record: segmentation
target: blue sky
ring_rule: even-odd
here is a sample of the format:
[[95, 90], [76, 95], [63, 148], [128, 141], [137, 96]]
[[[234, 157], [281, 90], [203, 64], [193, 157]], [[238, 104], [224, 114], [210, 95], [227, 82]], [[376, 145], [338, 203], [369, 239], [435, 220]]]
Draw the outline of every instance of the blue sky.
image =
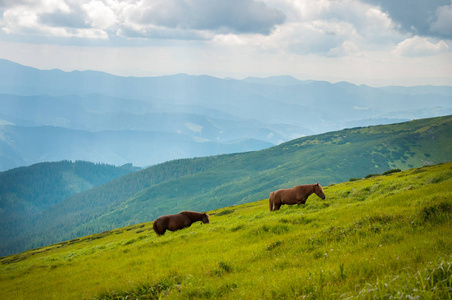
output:
[[98, 70], [125, 76], [155, 76], [181, 73], [240, 78], [255, 76], [291, 75], [299, 79], [329, 80], [333, 82], [344, 81], [375, 86], [388, 85], [452, 85], [452, 0], [227, 0], [12, 0], [0, 0], [0, 57], [41, 69], [84, 70]]

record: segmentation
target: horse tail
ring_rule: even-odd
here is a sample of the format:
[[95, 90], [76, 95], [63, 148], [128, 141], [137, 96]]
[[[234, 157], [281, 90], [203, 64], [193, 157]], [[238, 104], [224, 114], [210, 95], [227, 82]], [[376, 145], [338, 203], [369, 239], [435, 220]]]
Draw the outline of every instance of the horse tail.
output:
[[271, 212], [273, 209], [273, 204], [274, 192], [271, 192], [269, 196], [269, 208]]
[[156, 222], [157, 224], [156, 219], [153, 224], [153, 229], [158, 236], [159, 234], [158, 229], [157, 226]]
[[158, 228], [157, 222], [159, 221], [157, 220], [155, 220], [153, 224], [153, 229], [158, 236], [159, 234], [159, 236], [163, 234], [163, 233], [160, 232]]

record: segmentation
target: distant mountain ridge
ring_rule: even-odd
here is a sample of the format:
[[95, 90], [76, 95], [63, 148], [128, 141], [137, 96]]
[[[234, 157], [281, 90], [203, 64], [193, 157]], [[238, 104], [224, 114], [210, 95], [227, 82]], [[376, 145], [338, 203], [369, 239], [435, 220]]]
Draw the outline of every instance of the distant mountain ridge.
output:
[[261, 84], [267, 85], [282, 86], [289, 86], [303, 84], [311, 83], [313, 81], [301, 81], [291, 76], [273, 76], [271, 77], [264, 78], [254, 77], [248, 77], [242, 80], [243, 82]]
[[[45, 161], [82, 160], [119, 165], [126, 163], [142, 166], [147, 166], [174, 159], [258, 150], [300, 137], [350, 127], [392, 123], [430, 117], [452, 114], [452, 87], [421, 86], [417, 87], [390, 87], [376, 88], [344, 82], [333, 84], [324, 81], [300, 80], [290, 76], [277, 76], [265, 78], [250, 77], [240, 80], [181, 74], [157, 77], [122, 77], [95, 71], [82, 71], [40, 70], [0, 59], [0, 171]], [[105, 140], [106, 144], [102, 146], [90, 146], [91, 141], [80, 136], [112, 136], [111, 132], [117, 132], [124, 140], [116, 142], [104, 137], [97, 140]], [[49, 127], [55, 127], [52, 131], [67, 132], [67, 137], [62, 141], [70, 141], [75, 150], [63, 146], [49, 135]], [[41, 152], [42, 145], [53, 144], [54, 148]], [[39, 142], [29, 134], [42, 137]]]
[[31, 226], [8, 236], [15, 237], [2, 242], [2, 253], [9, 253], [77, 237], [118, 227], [152, 220], [160, 215], [186, 210], [195, 210], [204, 211], [236, 204], [251, 202], [268, 197], [269, 192], [276, 189], [317, 182], [326, 185], [345, 181], [351, 178], [358, 178], [374, 173], [381, 173], [393, 168], [405, 169], [444, 162], [452, 161], [452, 116], [416, 120], [404, 123], [348, 129], [300, 138], [260, 151], [170, 161], [138, 171], [70, 197], [29, 220], [27, 224]]
[[[452, 114], [452, 87], [419, 86], [415, 87], [388, 87], [376, 88], [343, 82], [333, 84], [325, 81], [299, 80], [290, 76], [277, 76], [265, 78], [248, 77], [242, 80], [180, 74], [156, 77], [122, 77], [96, 71], [82, 71], [40, 70], [0, 59], [0, 171], [45, 161], [82, 160], [119, 165], [126, 163], [143, 166], [148, 166], [174, 159], [258, 150], [300, 137], [351, 127], [391, 123]], [[109, 132], [129, 132], [129, 138], [118, 142], [120, 148], [111, 145], [115, 143], [111, 140], [102, 147], [92, 148], [76, 131], [86, 131], [83, 135], [105, 135]], [[49, 126], [60, 132], [67, 129], [68, 135], [65, 141], [71, 140], [75, 151], [62, 147], [43, 153], [38, 150], [52, 138], [48, 136]], [[27, 132], [42, 137], [42, 142], [32, 138]], [[141, 135], [144, 139], [133, 139]], [[76, 149], [87, 149], [83, 153]]]
[[0, 127], [1, 138], [0, 143], [0, 148], [3, 158], [0, 162], [0, 169], [7, 170], [22, 165], [37, 163], [42, 161], [81, 160], [120, 165], [126, 164], [132, 161], [137, 166], [148, 166], [177, 158], [185, 158], [210, 155], [214, 153], [227, 153], [242, 152], [268, 148], [274, 144], [252, 139], [245, 138], [231, 142], [215, 142], [199, 140], [180, 133], [157, 131], [115, 130], [95, 132], [48, 126], [42, 127], [26, 127], [6, 125]]

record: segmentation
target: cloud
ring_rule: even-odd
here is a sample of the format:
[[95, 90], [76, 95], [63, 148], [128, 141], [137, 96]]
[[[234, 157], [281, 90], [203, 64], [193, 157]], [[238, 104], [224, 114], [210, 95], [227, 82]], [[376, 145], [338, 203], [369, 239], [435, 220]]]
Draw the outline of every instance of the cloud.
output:
[[427, 38], [423, 37], [416, 36], [411, 38], [406, 39], [398, 44], [395, 52], [400, 55], [410, 57], [414, 57], [431, 56], [436, 55], [443, 52], [447, 52], [449, 50], [449, 46], [442, 40], [435, 43], [430, 42]]
[[[415, 55], [419, 53], [435, 53], [434, 46], [442, 39], [446, 41], [451, 34], [452, 6], [450, 0], [315, 0], [126, 0], [0, 0], [0, 28], [4, 35], [14, 40], [52, 43], [57, 44], [112, 46], [168, 45], [180, 39], [182, 45], [188, 41], [201, 46], [209, 45], [230, 46], [230, 51], [236, 51], [231, 47], [249, 48], [248, 53], [259, 51], [300, 55], [317, 55], [325, 57], [335, 57], [361, 55], [367, 51], [386, 51], [390, 53], [396, 46], [398, 54]], [[412, 36], [435, 37], [429, 39], [430, 46], [426, 43], [418, 49], [431, 49], [410, 53], [403, 42]], [[446, 51], [443, 44], [437, 51]]]
[[[348, 37], [353, 34], [354, 30], [350, 24], [336, 23], [317, 20], [312, 22], [293, 24], [289, 24], [286, 26], [281, 27], [280, 31], [275, 38], [278, 41], [276, 46], [283, 46], [291, 52], [299, 54], [306, 54], [315, 53], [323, 55], [327, 55], [329, 51], [338, 47], [343, 44]], [[350, 30], [347, 32], [346, 27]]]
[[71, 38], [98, 39], [104, 40], [108, 38], [108, 34], [101, 28], [93, 27], [86, 23], [84, 13], [78, 14], [75, 12], [82, 12], [81, 7], [71, 5], [63, 1], [19, 1], [15, 2], [5, 1], [2, 4], [5, 8], [0, 22], [1, 30], [7, 34], [20, 36], [41, 37]]
[[4, 8], [0, 12], [0, 26], [3, 32], [10, 34], [35, 34], [51, 36], [77, 36], [76, 32], [81, 31], [103, 32], [102, 37], [108, 36], [112, 37], [117, 36], [131, 38], [139, 37], [143, 38], [200, 39], [210, 38], [216, 34], [258, 34], [269, 35], [277, 24], [282, 24], [285, 20], [285, 15], [276, 9], [268, 6], [263, 2], [255, 0], [138, 0], [125, 1], [103, 0], [42, 0], [32, 1], [22, 0], [16, 1], [0, 0], [0, 8]]
[[[361, 55], [366, 51], [386, 51], [390, 54], [392, 49], [397, 48], [396, 53], [410, 57], [434, 55], [451, 50], [446, 42], [452, 37], [452, 0], [353, 0], [345, 1], [323, 0], [314, 1], [304, 0], [279, 1], [275, 0], [266, 0], [279, 8], [287, 17], [288, 21], [277, 28], [272, 36], [290, 51], [301, 55], [314, 54], [330, 57], [336, 57], [354, 55]], [[420, 40], [419, 36], [427, 38]], [[415, 47], [410, 50], [409, 46]]]
[[285, 18], [284, 14], [277, 10], [269, 7], [262, 2], [258, 2], [254, 0], [169, 0], [151, 1], [147, 0], [128, 10], [127, 15], [128, 23], [133, 23], [137, 27], [142, 29], [151, 28], [166, 28], [168, 31], [174, 29], [191, 31], [195, 30], [208, 31], [221, 34], [232, 33], [240, 34], [245, 33], [268, 34], [273, 30], [275, 26], [284, 22]]
[[32, 4], [33, 2], [33, 0], [0, 0], [0, 8], [9, 8], [15, 6], [26, 4]]
[[396, 27], [388, 15], [376, 7], [359, 1], [338, 1], [322, 0], [316, 1], [302, 0], [288, 1], [279, 2], [278, 8], [287, 16], [287, 22], [278, 26], [267, 40], [267, 44], [273, 44], [274, 48], [285, 49], [289, 52], [301, 55], [314, 54], [330, 57], [353, 55], [359, 55], [363, 50], [392, 47], [401, 40], [401, 36]]
[[111, 27], [116, 24], [117, 20], [116, 19], [116, 15], [112, 8], [108, 6], [101, 1], [92, 1], [82, 5], [82, 7], [85, 12], [90, 24], [93, 28], [97, 28], [106, 29]]
[[37, 21], [41, 24], [45, 26], [53, 27], [74, 28], [88, 28], [91, 26], [85, 22], [85, 19], [82, 14], [73, 12], [65, 13], [60, 12], [56, 13], [45, 13], [38, 15], [38, 19]]
[[445, 30], [445, 25], [450, 24], [450, 18], [448, 23], [445, 18], [450, 15], [451, 0], [396, 0], [361, 0], [364, 2], [374, 5], [380, 6], [384, 12], [387, 12], [391, 19], [399, 25], [401, 31], [411, 33], [416, 35], [446, 38], [450, 39], [452, 36], [450, 26], [448, 30]]
[[436, 21], [434, 21], [431, 25], [431, 30], [438, 33], [443, 36], [450, 37], [448, 38], [452, 37], [452, 3], [451, 5], [447, 5], [439, 7], [436, 12]]
[[194, 30], [174, 28], [166, 28], [168, 27], [150, 25], [144, 26], [124, 25], [116, 31], [116, 35], [122, 38], [131, 39], [137, 38], [148, 39], [159, 39], [166, 40], [170, 39], [177, 40], [186, 40], [199, 41], [208, 40], [212, 39], [213, 35], [210, 31], [202, 30]]

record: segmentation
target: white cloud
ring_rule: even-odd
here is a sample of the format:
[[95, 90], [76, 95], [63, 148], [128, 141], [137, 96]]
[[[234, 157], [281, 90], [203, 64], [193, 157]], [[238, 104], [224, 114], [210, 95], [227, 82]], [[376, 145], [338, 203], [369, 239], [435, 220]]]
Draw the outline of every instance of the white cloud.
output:
[[101, 29], [93, 28], [86, 29], [80, 28], [82, 29], [76, 29], [73, 33], [69, 32], [67, 36], [68, 37], [72, 37], [90, 39], [104, 39], [104, 40], [108, 39], [108, 35], [105, 31]]
[[4, 18], [0, 18], [0, 25], [6, 34], [20, 34], [24, 40], [27, 35], [66, 37], [112, 40], [125, 46], [135, 39], [148, 40], [161, 39], [184, 40], [210, 40], [214, 42], [243, 44], [267, 50], [294, 52], [303, 55], [313, 53], [328, 56], [335, 56], [355, 54], [364, 49], [371, 49], [399, 42], [401, 38], [395, 25], [386, 13], [379, 8], [356, 0], [262, 0], [130, 0], [126, 1], [108, 0], [40, 0], [32, 1], [5, 2]]
[[42, 6], [29, 6], [27, 10], [22, 6], [15, 6], [4, 11], [2, 22], [2, 31], [8, 34], [28, 35], [41, 37], [48, 36], [60, 38], [75, 38], [102, 39], [107, 39], [108, 37], [107, 33], [103, 30], [98, 28], [86, 28], [82, 27], [78, 28], [59, 26], [54, 26], [43, 23], [41, 16], [45, 16], [56, 13], [63, 14], [70, 12], [69, 7], [64, 3], [57, 3], [60, 1], [45, 1], [41, 4], [47, 4]]
[[[419, 36], [443, 38], [451, 39], [452, 37], [451, 33], [446, 33], [433, 29], [432, 26], [437, 22], [443, 22], [437, 19], [439, 18], [438, 11], [448, 7], [451, 5], [451, 0], [369, 0], [360, 0], [378, 7], [384, 12], [387, 13], [392, 20], [398, 25], [401, 32]], [[445, 28], [440, 25], [443, 29]]]
[[86, 14], [89, 19], [89, 22], [92, 27], [102, 29], [107, 29], [112, 26], [116, 23], [116, 16], [115, 12], [101, 1], [91, 1], [91, 2], [83, 4], [82, 7]]
[[13, 9], [15, 10], [8, 10], [4, 12], [3, 17], [3, 21], [4, 25], [3, 30], [8, 33], [13, 33], [19, 28], [30, 29], [37, 25], [38, 16], [37, 18], [37, 14], [27, 10]]
[[[279, 47], [284, 46], [288, 51], [302, 55], [302, 54], [317, 53], [325, 56], [330, 50], [339, 47], [349, 36], [354, 34], [354, 27], [346, 23], [336, 23], [319, 20], [315, 20], [307, 23], [294, 23], [281, 26], [280, 30], [275, 33], [275, 45]], [[347, 27], [349, 31], [345, 30]]]
[[184, 124], [186, 128], [187, 127], [190, 130], [195, 133], [201, 133], [203, 128], [203, 126], [196, 124], [188, 122]]
[[[190, 1], [184, 0], [144, 0], [126, 8], [124, 21], [121, 26], [130, 29], [120, 31], [123, 35], [129, 33], [133, 34], [132, 28], [138, 29], [139, 32], [154, 32], [146, 35], [157, 38], [164, 37], [165, 34], [169, 34], [169, 38], [173, 38], [177, 36], [183, 39], [182, 33], [186, 30], [188, 39], [197, 35], [193, 33], [197, 31], [202, 32], [208, 31], [214, 34], [223, 34], [234, 33], [238, 34], [247, 33], [269, 34], [276, 25], [284, 22], [285, 16], [279, 11], [266, 5], [262, 2], [253, 0], [194, 0]], [[176, 36], [174, 32], [178, 33]]]
[[330, 49], [327, 54], [328, 57], [334, 57], [345, 56], [356, 55], [354, 56], [362, 55], [360, 50], [356, 43], [353, 41], [345, 40], [342, 44], [335, 48]]
[[436, 43], [431, 43], [428, 39], [423, 37], [416, 36], [414, 37], [408, 38], [398, 44], [395, 50], [396, 53], [403, 56], [414, 57], [430, 56], [439, 54], [440, 53], [449, 51], [449, 47], [442, 39]]
[[64, 0], [4, 1], [0, 5], [3, 9], [3, 16], [0, 15], [0, 25], [2, 30], [10, 35], [14, 33], [25, 35], [37, 32], [41, 35], [53, 36], [56, 32], [58, 37], [62, 36], [61, 32], [68, 33], [79, 30], [85, 32], [91, 28], [93, 33], [101, 31], [113, 38], [117, 36], [130, 38], [183, 39], [192, 39], [196, 40], [210, 38], [217, 34], [248, 34], [252, 33], [261, 34], [268, 34], [274, 29], [275, 25], [283, 23], [285, 19], [284, 14], [272, 7], [268, 7], [264, 2], [253, 0], [133, 0], [126, 1], [108, 0]]
[[438, 8], [436, 12], [437, 17], [436, 21], [431, 24], [431, 30], [439, 33], [446, 36], [452, 37], [452, 4], [450, 5], [443, 6]]
[[[283, 24], [277, 25], [275, 30], [268, 37], [257, 39], [261, 42], [262, 48], [289, 52], [301, 55], [314, 54], [330, 57], [352, 55], [359, 55], [363, 50], [389, 49], [402, 39], [402, 35], [397, 30], [396, 24], [394, 24], [387, 14], [375, 7], [355, 0], [339, 1], [322, 0], [318, 1], [301, 0], [293, 1], [285, 0], [278, 3], [274, 0], [268, 0], [269, 5], [275, 5], [287, 16], [288, 21]], [[246, 39], [252, 41], [251, 37]]]

